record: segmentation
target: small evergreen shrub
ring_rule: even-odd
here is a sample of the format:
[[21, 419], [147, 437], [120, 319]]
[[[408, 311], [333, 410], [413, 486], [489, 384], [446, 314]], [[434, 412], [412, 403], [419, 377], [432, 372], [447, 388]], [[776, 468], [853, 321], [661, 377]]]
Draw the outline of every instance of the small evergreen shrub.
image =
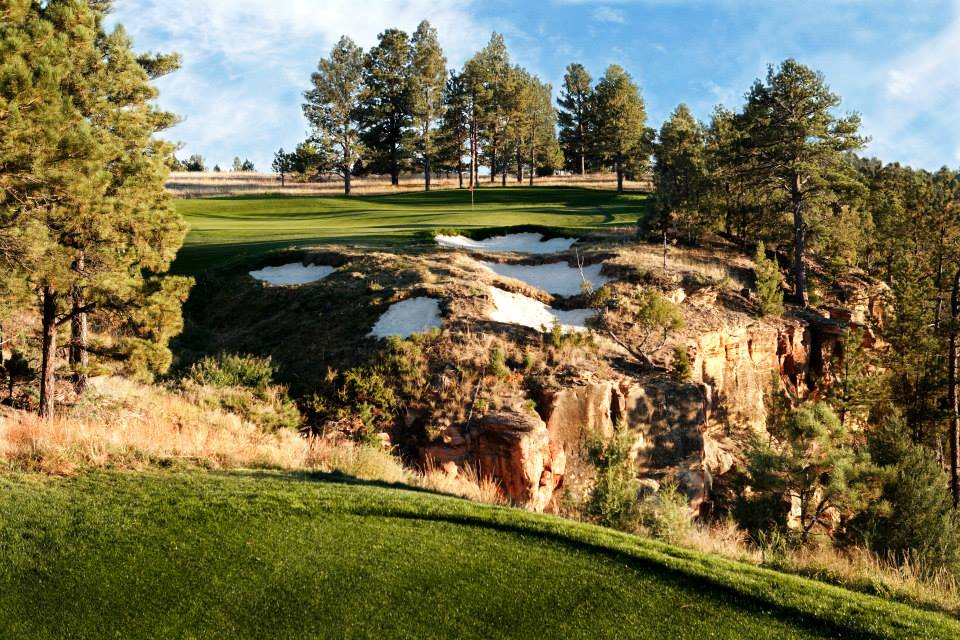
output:
[[683, 345], [678, 345], [674, 347], [673, 353], [672, 372], [677, 379], [683, 382], [690, 382], [692, 378], [692, 367], [687, 350]]
[[758, 311], [762, 317], [774, 317], [782, 315], [784, 310], [783, 301], [783, 293], [780, 287], [780, 273], [776, 260], [767, 258], [763, 243], [758, 243], [755, 255], [755, 270], [758, 301]]
[[191, 366], [188, 374], [188, 378], [201, 385], [216, 387], [227, 387], [236, 386], [259, 390], [264, 389], [272, 383], [274, 371], [270, 357], [262, 358], [248, 355], [232, 354], [219, 354], [215, 356], [208, 356]]
[[271, 359], [239, 354], [219, 354], [215, 356], [209, 356], [192, 365], [186, 377], [180, 382], [184, 388], [193, 392], [201, 403], [210, 407], [216, 407], [237, 415], [265, 430], [270, 431], [286, 428], [298, 428], [303, 420], [296, 405], [288, 395], [285, 387], [273, 384], [274, 370]]
[[668, 480], [663, 483], [655, 494], [645, 497], [640, 506], [640, 521], [643, 527], [651, 536], [672, 544], [677, 544], [682, 542], [692, 533], [693, 527], [688, 500], [674, 480]]
[[509, 376], [511, 372], [510, 368], [506, 364], [506, 356], [504, 350], [500, 347], [494, 347], [490, 353], [489, 362], [490, 373], [497, 379], [503, 379]]
[[608, 439], [593, 437], [587, 444], [588, 460], [597, 472], [596, 481], [588, 497], [584, 511], [592, 520], [598, 524], [626, 531], [636, 531], [640, 525], [640, 511], [637, 497], [638, 485], [633, 462], [630, 453], [633, 443], [633, 437], [624, 424], [618, 424], [613, 436]]

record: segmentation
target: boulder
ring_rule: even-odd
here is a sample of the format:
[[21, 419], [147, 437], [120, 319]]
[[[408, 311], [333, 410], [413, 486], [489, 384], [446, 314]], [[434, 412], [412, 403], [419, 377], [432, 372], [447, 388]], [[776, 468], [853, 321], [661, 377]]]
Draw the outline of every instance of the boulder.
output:
[[565, 456], [563, 450], [552, 451], [546, 425], [539, 417], [518, 411], [504, 410], [486, 414], [468, 432], [468, 456], [477, 466], [481, 474], [494, 478], [499, 482], [501, 491], [515, 503], [524, 505], [535, 511], [543, 511], [552, 499], [555, 491], [562, 482], [565, 469]]

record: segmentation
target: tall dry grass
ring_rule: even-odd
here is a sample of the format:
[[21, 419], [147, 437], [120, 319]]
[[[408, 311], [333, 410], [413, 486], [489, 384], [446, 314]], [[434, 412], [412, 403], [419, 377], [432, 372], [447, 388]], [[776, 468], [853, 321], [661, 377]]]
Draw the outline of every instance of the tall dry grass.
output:
[[407, 468], [391, 452], [342, 440], [306, 438], [291, 429], [263, 430], [240, 416], [204, 402], [195, 389], [179, 391], [137, 383], [122, 377], [94, 378], [91, 391], [75, 405], [49, 422], [32, 413], [0, 407], [0, 466], [19, 471], [66, 475], [99, 468], [134, 469], [170, 466], [209, 469], [260, 469], [335, 472], [365, 480], [404, 484], [490, 503], [502, 503], [497, 483], [469, 469], [454, 474], [430, 466], [422, 471]]
[[749, 542], [745, 534], [731, 520], [691, 530], [678, 544], [696, 550], [789, 573], [800, 575], [852, 589], [960, 616], [960, 585], [955, 577], [942, 567], [924, 567], [916, 562], [882, 558], [865, 549], [855, 547], [840, 549], [824, 544], [796, 548], [776, 545], [765, 547], [759, 547]]
[[[320, 195], [343, 195], [343, 181], [339, 178], [326, 178], [317, 181], [303, 182], [288, 179], [283, 187], [277, 174], [248, 172], [172, 172], [167, 181], [167, 189], [176, 196], [181, 198], [241, 194], [249, 195], [268, 194], [279, 194], [309, 196]], [[423, 175], [405, 175], [400, 177], [399, 186], [393, 186], [387, 176], [374, 176], [351, 179], [351, 192], [356, 195], [374, 195], [424, 191]], [[549, 187], [565, 186], [609, 190], [616, 189], [616, 178], [614, 174], [590, 174], [583, 175], [537, 177], [534, 182], [534, 186]], [[459, 189], [459, 179], [454, 177], [434, 177], [430, 182], [433, 189]], [[638, 181], [624, 181], [624, 188], [628, 191], [638, 192], [651, 190], [652, 185], [648, 179]], [[499, 177], [493, 184], [485, 176], [481, 181], [480, 188], [501, 187]], [[508, 177], [507, 187], [528, 187], [527, 179], [520, 183]]]

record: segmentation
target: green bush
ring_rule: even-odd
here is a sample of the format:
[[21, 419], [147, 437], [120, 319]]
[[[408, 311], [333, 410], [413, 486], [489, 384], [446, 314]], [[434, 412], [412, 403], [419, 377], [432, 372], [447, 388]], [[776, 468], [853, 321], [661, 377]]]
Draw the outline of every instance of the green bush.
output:
[[13, 350], [10, 358], [0, 365], [0, 381], [3, 382], [7, 392], [8, 399], [12, 400], [14, 396], [14, 389], [17, 384], [21, 384], [33, 379], [36, 375], [36, 371], [32, 367], [29, 361], [23, 353], [17, 350]]
[[248, 355], [232, 354], [219, 354], [215, 356], [208, 356], [191, 366], [187, 377], [198, 384], [215, 387], [230, 387], [237, 386], [257, 390], [262, 390], [267, 388], [273, 380], [274, 370], [270, 357], [262, 358]]
[[882, 557], [891, 557], [900, 563], [908, 562], [923, 573], [931, 574], [941, 567], [960, 579], [960, 513], [953, 508], [945, 473], [932, 452], [921, 446], [909, 445], [898, 462], [886, 469], [882, 500], [874, 502], [854, 524], [857, 541], [865, 544]]
[[597, 437], [590, 439], [587, 444], [588, 460], [597, 472], [596, 481], [588, 497], [585, 512], [592, 520], [598, 524], [626, 531], [636, 531], [640, 525], [640, 512], [637, 494], [639, 484], [635, 475], [634, 464], [630, 454], [634, 438], [625, 425], [619, 423], [613, 436], [608, 439]]
[[489, 366], [491, 374], [498, 379], [503, 379], [509, 376], [511, 372], [510, 368], [506, 364], [506, 356], [504, 350], [500, 347], [494, 347], [490, 353], [489, 362]]
[[274, 370], [271, 359], [239, 354], [220, 354], [214, 357], [209, 356], [192, 365], [186, 377], [180, 382], [183, 387], [194, 392], [200, 402], [209, 407], [216, 407], [238, 415], [261, 428], [270, 431], [286, 428], [298, 428], [302, 422], [302, 416], [284, 386], [272, 384]]
[[683, 382], [690, 382], [692, 378], [692, 368], [687, 349], [681, 345], [674, 346], [673, 354], [672, 371], [674, 376], [679, 380]]
[[780, 287], [781, 278], [778, 265], [775, 259], [767, 259], [763, 243], [758, 243], [755, 255], [755, 270], [758, 301], [758, 310], [761, 316], [781, 316], [784, 310], [783, 301], [783, 293]]
[[[643, 352], [649, 347], [651, 351], [656, 351], [665, 343], [669, 334], [683, 328], [684, 324], [683, 315], [679, 306], [665, 297], [657, 289], [650, 287], [639, 288], [634, 295], [637, 306], [633, 319], [634, 325], [640, 332], [641, 338], [636, 347], [639, 351]], [[651, 346], [656, 342], [656, 346]]]
[[694, 527], [691, 517], [688, 499], [680, 490], [676, 481], [668, 480], [663, 483], [655, 494], [645, 497], [640, 506], [640, 521], [643, 528], [652, 536], [672, 544], [682, 543], [691, 533]]

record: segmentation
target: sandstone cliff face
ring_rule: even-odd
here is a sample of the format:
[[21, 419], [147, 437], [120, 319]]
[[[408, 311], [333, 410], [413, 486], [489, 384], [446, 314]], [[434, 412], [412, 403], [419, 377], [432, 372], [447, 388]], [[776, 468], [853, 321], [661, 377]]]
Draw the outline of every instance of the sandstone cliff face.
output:
[[504, 410], [489, 413], [481, 417], [475, 424], [464, 429], [456, 426], [445, 427], [438, 441], [423, 450], [422, 455], [442, 468], [453, 470], [467, 464], [474, 466], [481, 475], [492, 478], [498, 482], [502, 494], [513, 502], [537, 511], [545, 511], [564, 478], [566, 455], [563, 448], [553, 448], [545, 423], [539, 417], [519, 411]]
[[637, 378], [592, 379], [571, 386], [543, 389], [536, 399], [541, 419], [519, 411], [499, 411], [484, 416], [473, 426], [445, 427], [439, 440], [423, 451], [423, 455], [441, 463], [472, 464], [500, 483], [503, 493], [514, 501], [540, 511], [548, 507], [560, 486], [576, 501], [583, 498], [593, 482], [594, 472], [587, 459], [586, 446], [591, 437], [609, 437], [617, 424], [623, 423], [635, 436], [633, 450], [640, 475], [653, 480], [674, 477], [689, 496], [694, 513], [708, 500], [713, 479], [731, 470], [746, 434], [765, 425], [764, 397], [774, 377], [778, 375], [793, 395], [806, 392], [812, 333], [803, 323], [785, 321], [778, 324], [756, 323], [739, 325], [703, 333], [687, 346], [693, 364], [692, 382], [682, 382], [660, 373]]
[[[586, 447], [590, 438], [612, 436], [616, 425], [624, 424], [635, 437], [633, 451], [639, 472], [644, 480], [676, 479], [690, 499], [692, 514], [708, 507], [713, 483], [733, 469], [749, 436], [766, 428], [765, 396], [776, 379], [794, 400], [805, 399], [831, 358], [843, 325], [866, 326], [882, 321], [882, 290], [875, 295], [859, 296], [856, 309], [828, 308], [825, 313], [801, 312], [790, 318], [765, 321], [740, 312], [723, 312], [712, 299], [708, 305], [694, 294], [683, 304], [699, 321], [680, 338], [679, 345], [685, 347], [691, 362], [691, 381], [682, 383], [664, 372], [635, 376], [582, 372], [575, 382], [558, 383], [533, 393], [540, 419], [519, 410], [489, 414], [472, 425], [446, 427], [440, 439], [422, 452], [428, 457], [461, 465], [471, 463], [500, 483], [504, 495], [535, 510], [549, 509], [560, 490], [577, 502], [585, 497], [594, 480], [594, 471], [587, 459]], [[670, 344], [655, 362], [669, 366]]]

